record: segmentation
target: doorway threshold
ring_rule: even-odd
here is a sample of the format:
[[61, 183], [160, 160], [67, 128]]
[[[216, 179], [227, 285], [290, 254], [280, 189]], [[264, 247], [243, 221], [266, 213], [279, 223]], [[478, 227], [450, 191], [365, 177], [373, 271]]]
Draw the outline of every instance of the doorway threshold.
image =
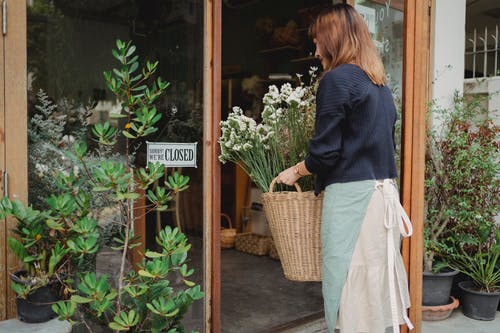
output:
[[263, 331], [259, 331], [258, 333], [328, 333], [326, 323], [324, 317], [324, 310], [286, 323], [285, 323]]

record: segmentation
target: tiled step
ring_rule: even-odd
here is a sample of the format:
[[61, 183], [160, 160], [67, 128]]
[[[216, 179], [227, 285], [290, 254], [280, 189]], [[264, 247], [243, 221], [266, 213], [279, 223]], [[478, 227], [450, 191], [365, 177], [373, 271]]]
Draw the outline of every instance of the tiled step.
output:
[[57, 319], [54, 319], [47, 322], [43, 323], [30, 324], [22, 322], [16, 319], [11, 319], [4, 321], [0, 321], [0, 333], [70, 333], [72, 329], [71, 325], [66, 321], [61, 321]]

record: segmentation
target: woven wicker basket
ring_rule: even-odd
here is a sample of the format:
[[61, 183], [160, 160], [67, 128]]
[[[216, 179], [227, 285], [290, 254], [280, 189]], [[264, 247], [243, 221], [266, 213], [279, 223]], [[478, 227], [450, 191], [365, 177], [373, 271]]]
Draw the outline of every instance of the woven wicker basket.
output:
[[267, 254], [269, 250], [269, 237], [267, 236], [257, 234], [249, 232], [247, 233], [241, 233], [236, 235], [235, 240], [235, 249], [239, 251], [255, 255], [262, 256]]
[[271, 238], [270, 240], [269, 245], [269, 251], [268, 256], [272, 259], [276, 260], [280, 260], [278, 252], [274, 242]]
[[227, 220], [229, 225], [229, 228], [222, 228], [220, 231], [220, 240], [221, 248], [224, 249], [228, 249], [234, 247], [235, 242], [236, 230], [235, 228], [232, 228], [232, 224], [231, 219], [227, 214], [222, 213], [221, 216]]
[[322, 196], [316, 197], [312, 191], [302, 192], [299, 185], [295, 184], [297, 192], [289, 191], [273, 192], [276, 179], [271, 183], [269, 192], [262, 195], [265, 212], [284, 272], [285, 277], [290, 280], [299, 281], [321, 281], [321, 239], [320, 235], [321, 221]]

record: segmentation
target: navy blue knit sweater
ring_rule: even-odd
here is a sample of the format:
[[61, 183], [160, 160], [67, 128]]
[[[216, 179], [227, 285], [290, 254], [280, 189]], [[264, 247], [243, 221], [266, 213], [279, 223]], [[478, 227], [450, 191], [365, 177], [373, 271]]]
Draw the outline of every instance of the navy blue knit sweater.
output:
[[329, 184], [374, 179], [396, 178], [397, 174], [394, 156], [394, 126], [397, 115], [390, 90], [385, 86], [378, 86], [373, 83], [362, 69], [352, 64], [344, 64], [324, 74], [319, 84], [316, 99], [316, 110], [315, 133], [309, 143], [309, 153], [305, 160], [305, 166], [311, 172], [317, 175], [315, 190], [316, 195]]

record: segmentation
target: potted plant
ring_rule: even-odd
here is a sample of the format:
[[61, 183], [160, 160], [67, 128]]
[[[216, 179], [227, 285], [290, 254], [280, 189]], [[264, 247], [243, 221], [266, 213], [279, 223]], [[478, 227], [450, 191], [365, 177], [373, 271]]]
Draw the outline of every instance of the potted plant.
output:
[[450, 266], [471, 278], [471, 281], [463, 281], [458, 284], [463, 292], [462, 301], [462, 305], [463, 313], [468, 317], [480, 320], [494, 320], [500, 299], [500, 268], [498, 264], [500, 261], [500, 227], [496, 225], [492, 226], [494, 236], [486, 237], [489, 239], [482, 239], [476, 249], [460, 248], [450, 261]]
[[[75, 107], [65, 98], [58, 103], [54, 103], [44, 91], [40, 90], [36, 96], [37, 104], [31, 109], [34, 113], [28, 125], [28, 139], [30, 143], [29, 160], [30, 206], [26, 207], [18, 201], [11, 201], [4, 197], [0, 203], [0, 214], [4, 217], [11, 214], [18, 222], [13, 231], [15, 237], [8, 237], [9, 247], [18, 258], [22, 265], [18, 271], [11, 273], [12, 287], [17, 295], [18, 319], [29, 322], [39, 322], [52, 318], [56, 315], [51, 309], [51, 304], [64, 296], [73, 278], [72, 267], [78, 265], [79, 269], [92, 269], [98, 247], [97, 240], [99, 236], [97, 223], [89, 212], [90, 207], [96, 208], [88, 194], [88, 187], [78, 175], [78, 167], [72, 160], [64, 157], [71, 150], [70, 143], [74, 138], [83, 138], [86, 132], [85, 109]], [[79, 128], [74, 130], [76, 124]]]
[[423, 312], [424, 320], [435, 318], [437, 312], [440, 319], [446, 318], [454, 306], [450, 299], [450, 293], [454, 276], [458, 275], [458, 271], [446, 271], [447, 266], [444, 261], [453, 250], [446, 240], [446, 229], [450, 221], [450, 216], [447, 215], [448, 207], [446, 202], [448, 198], [447, 187], [442, 185], [447, 183], [447, 176], [444, 164], [444, 153], [440, 148], [445, 146], [435, 130], [429, 129], [427, 136], [425, 171], [425, 203], [423, 280], [422, 303], [424, 307]]
[[[22, 266], [19, 270], [11, 274], [11, 286], [17, 295], [16, 300], [19, 320], [31, 323], [47, 321], [55, 317], [55, 313], [51, 309], [51, 304], [64, 297], [69, 289], [72, 281], [72, 265], [81, 263], [86, 255], [95, 253], [98, 248], [97, 222], [87, 216], [88, 208], [88, 194], [81, 192], [71, 194], [65, 193], [50, 196], [46, 201], [49, 209], [41, 212], [25, 206], [19, 201], [11, 201], [5, 197], [0, 201], [0, 213], [2, 219], [11, 214], [18, 222], [13, 232], [18, 237], [8, 237], [8, 244], [10, 248], [20, 261]], [[61, 175], [56, 181], [60, 185], [69, 179]]]
[[[458, 248], [464, 244], [473, 246], [479, 231], [489, 226], [498, 212], [499, 204], [499, 181], [497, 177], [499, 170], [498, 162], [499, 153], [498, 138], [499, 130], [488, 116], [487, 111], [482, 105], [483, 98], [467, 98], [456, 93], [452, 107], [432, 110], [442, 125], [439, 129], [429, 130], [428, 135], [426, 155], [425, 208], [424, 241], [424, 267], [423, 304], [437, 306], [451, 303], [446, 310], [449, 312], [452, 302], [449, 296], [453, 277], [459, 272], [453, 271], [446, 271], [448, 259], [455, 254]], [[429, 289], [428, 287], [437, 281], [442, 289]]]
[[[92, 194], [103, 196], [120, 208], [119, 219], [120, 235], [114, 238], [115, 250], [120, 251], [121, 261], [117, 284], [113, 286], [110, 277], [104, 275], [99, 277], [92, 271], [77, 275], [81, 283], [70, 291], [69, 299], [60, 301], [51, 307], [60, 317], [74, 324], [82, 324], [87, 331], [93, 332], [94, 324], [104, 326], [106, 330], [137, 332], [184, 332], [182, 318], [193, 302], [203, 297], [200, 286], [187, 279], [195, 272], [187, 266], [189, 245], [186, 236], [175, 229], [167, 227], [159, 232], [156, 238], [160, 251], [145, 251], [145, 259], [136, 265], [137, 271], [127, 271], [127, 254], [141, 243], [134, 234], [134, 204], [143, 195], [148, 199], [144, 211], [166, 211], [174, 195], [188, 188], [189, 178], [176, 172], [167, 176], [163, 164], [149, 163], [146, 168], [133, 165], [140, 140], [157, 131], [156, 125], [161, 117], [154, 104], [169, 84], [157, 77], [151, 85], [148, 80], [154, 77], [159, 63], [147, 62], [145, 68], [140, 69], [135, 46], [118, 40], [112, 54], [120, 63], [119, 68], [104, 73], [106, 84], [121, 103], [121, 112], [112, 116], [123, 120], [120, 130], [107, 122], [95, 125], [91, 130], [99, 144], [114, 148], [119, 135], [123, 135], [125, 151], [122, 159], [111, 158], [91, 163], [86, 157], [90, 152], [85, 142], [76, 142], [72, 158], [80, 162], [86, 182], [92, 184]], [[169, 281], [174, 276], [178, 283]], [[139, 194], [138, 188], [146, 194]]]

